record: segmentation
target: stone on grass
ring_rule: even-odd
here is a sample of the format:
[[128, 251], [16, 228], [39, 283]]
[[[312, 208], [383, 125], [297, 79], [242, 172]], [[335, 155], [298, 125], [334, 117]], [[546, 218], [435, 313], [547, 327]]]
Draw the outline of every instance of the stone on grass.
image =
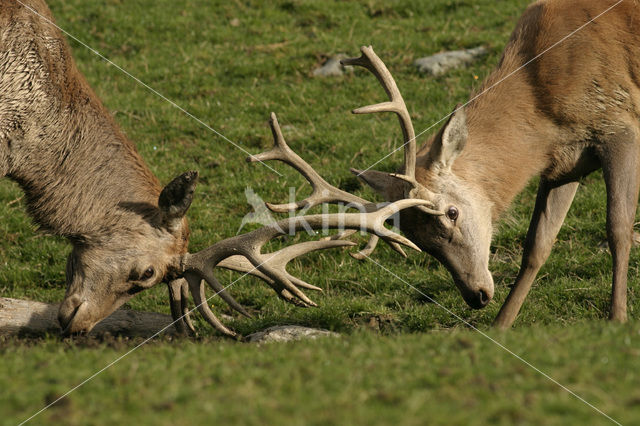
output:
[[318, 77], [339, 76], [343, 74], [347, 69], [351, 69], [353, 67], [346, 67], [340, 64], [340, 60], [344, 59], [348, 57], [346, 54], [338, 54], [331, 57], [320, 67], [313, 70], [313, 75]]
[[480, 46], [475, 48], [469, 49], [445, 52], [426, 57], [421, 58], [414, 61], [414, 64], [420, 72], [427, 73], [435, 76], [439, 76], [447, 72], [448, 70], [470, 64], [488, 53], [488, 49], [482, 46]]
[[245, 339], [248, 342], [256, 343], [275, 342], [282, 342], [306, 339], [315, 339], [319, 337], [338, 337], [339, 334], [325, 330], [293, 325], [288, 325], [286, 326], [278, 326], [270, 327], [262, 331], [248, 335]]

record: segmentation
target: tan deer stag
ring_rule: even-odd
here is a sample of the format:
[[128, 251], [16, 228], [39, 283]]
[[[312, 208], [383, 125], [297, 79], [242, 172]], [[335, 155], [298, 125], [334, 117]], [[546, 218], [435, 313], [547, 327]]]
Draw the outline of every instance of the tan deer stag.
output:
[[440, 131], [416, 152], [415, 133], [400, 94], [391, 76], [371, 48], [364, 47], [360, 58], [344, 60], [343, 64], [364, 66], [372, 71], [383, 85], [393, 102], [358, 109], [355, 113], [393, 111], [399, 115], [405, 138], [405, 161], [400, 175], [371, 171], [353, 171], [391, 202], [405, 198], [420, 198], [429, 201], [431, 209], [445, 214], [433, 215], [412, 208], [401, 213], [401, 229], [411, 240], [446, 266], [466, 302], [473, 308], [483, 308], [494, 295], [494, 283], [488, 268], [493, 225], [531, 178], [540, 176], [537, 200], [526, 240], [520, 273], [496, 320], [496, 326], [507, 327], [513, 323], [538, 271], [547, 258], [582, 177], [599, 168], [603, 169], [607, 190], [607, 236], [613, 259], [613, 285], [610, 319], [626, 321], [626, 294], [628, 262], [640, 180], [640, 7], [635, 0], [542, 0], [529, 6], [519, 21], [498, 64], [466, 106], [456, 108]]
[[[273, 237], [303, 229], [331, 228], [362, 229], [382, 238], [394, 246], [404, 244], [417, 249], [411, 242], [384, 227], [385, 218], [403, 208], [427, 204], [424, 200], [406, 200], [379, 208], [347, 193], [334, 193], [358, 204], [368, 213], [333, 214], [292, 217], [263, 228], [222, 241], [198, 253], [188, 254], [189, 231], [185, 214], [191, 203], [197, 179], [197, 172], [185, 172], [163, 188], [145, 164], [131, 141], [126, 138], [77, 69], [63, 36], [54, 24], [51, 14], [44, 2], [37, 0], [8, 0], [0, 3], [0, 174], [16, 181], [23, 188], [29, 213], [43, 229], [68, 238], [73, 247], [67, 263], [67, 291], [59, 312], [59, 321], [65, 334], [90, 331], [94, 325], [139, 292], [164, 281], [169, 284], [171, 309], [179, 330], [193, 329], [188, 316], [187, 296], [190, 289], [198, 309], [207, 321], [224, 334], [236, 335], [215, 317], [205, 301], [205, 282], [236, 310], [246, 313], [225, 291], [213, 275], [213, 268], [218, 266], [253, 274], [268, 282], [285, 300], [307, 306], [315, 304], [297, 287], [318, 289], [286, 273], [285, 266], [291, 259], [314, 250], [354, 244], [342, 240], [311, 241], [287, 247], [274, 253], [261, 253], [261, 247]], [[289, 153], [274, 115], [271, 124], [277, 148], [272, 153]]]

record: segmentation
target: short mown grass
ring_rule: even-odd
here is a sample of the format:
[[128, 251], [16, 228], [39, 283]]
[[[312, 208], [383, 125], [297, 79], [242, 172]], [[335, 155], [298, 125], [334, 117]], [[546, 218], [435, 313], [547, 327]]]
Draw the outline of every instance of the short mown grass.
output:
[[[502, 220], [493, 243], [490, 265], [496, 285], [495, 301], [481, 312], [467, 309], [445, 269], [425, 254], [413, 253], [403, 260], [383, 245], [374, 253], [374, 261], [357, 262], [343, 249], [314, 254], [293, 262], [291, 272], [324, 289], [323, 293], [308, 293], [320, 306], [307, 310], [283, 303], [264, 283], [244, 277], [230, 291], [253, 315], [252, 320], [235, 316], [229, 324], [244, 335], [272, 325], [293, 324], [325, 328], [342, 333], [342, 338], [257, 347], [220, 339], [203, 322], [198, 324], [202, 339], [152, 342], [129, 355], [34, 419], [34, 423], [103, 424], [293, 423], [530, 424], [605, 423], [609, 420], [469, 326], [474, 326], [620, 422], [635, 423], [640, 417], [640, 394], [637, 389], [640, 356], [637, 288], [640, 254], [634, 249], [630, 261], [629, 325], [607, 324], [612, 261], [607, 250], [598, 247], [605, 239], [605, 191], [600, 172], [584, 180], [547, 264], [543, 268], [512, 332], [499, 333], [489, 328], [517, 273], [525, 234], [535, 198], [536, 181], [531, 182]], [[50, 1], [50, 5], [59, 25], [253, 154], [269, 148], [272, 142], [267, 122], [269, 112], [276, 111], [289, 144], [333, 184], [374, 200], [376, 196], [349, 174], [349, 167], [366, 168], [403, 142], [394, 116], [351, 116], [349, 109], [384, 100], [384, 93], [372, 76], [358, 69], [339, 77], [317, 78], [311, 72], [329, 56], [342, 52], [356, 57], [360, 45], [371, 44], [395, 76], [419, 132], [441, 119], [490, 72], [527, 0], [333, 1], [91, 1]], [[284, 176], [280, 177], [262, 165], [244, 163], [246, 155], [75, 42], [70, 43], [79, 68], [163, 183], [185, 170], [196, 169], [202, 175], [190, 213], [193, 252], [235, 234], [249, 208], [243, 192], [248, 186], [267, 201], [286, 202], [289, 186], [299, 186], [298, 198], [310, 191], [301, 177], [281, 164], [269, 164]], [[62, 341], [50, 335], [41, 339], [11, 338], [0, 341], [0, 423], [17, 424], [141, 342], [123, 339]], [[64, 265], [70, 246], [62, 239], [41, 234], [26, 215], [19, 187], [7, 179], [0, 181], [0, 296], [59, 302], [64, 294]], [[473, 65], [436, 78], [417, 73], [412, 60], [438, 51], [486, 45], [491, 53]], [[167, 290], [161, 286], [136, 296], [127, 307], [168, 313]], [[378, 166], [393, 171], [403, 156], [398, 153]], [[234, 314], [215, 297], [212, 302], [218, 313]], [[218, 278], [229, 284], [239, 276], [221, 271]], [[300, 235], [271, 247], [308, 238]]]

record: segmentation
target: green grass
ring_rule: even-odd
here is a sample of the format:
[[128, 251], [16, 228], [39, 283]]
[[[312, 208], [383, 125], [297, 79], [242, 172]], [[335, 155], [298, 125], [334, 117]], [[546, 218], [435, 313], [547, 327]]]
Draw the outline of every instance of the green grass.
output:
[[[321, 294], [309, 294], [320, 307], [306, 310], [285, 304], [263, 283], [245, 277], [230, 292], [254, 314], [253, 320], [237, 317], [229, 324], [243, 335], [276, 324], [297, 324], [327, 328], [344, 334], [340, 339], [256, 347], [222, 340], [200, 322], [201, 340], [158, 341], [136, 351], [36, 419], [35, 423], [101, 424], [131, 422], [155, 424], [233, 423], [498, 423], [553, 424], [606, 422], [605, 418], [467, 326], [456, 317], [487, 331], [516, 274], [537, 185], [532, 181], [502, 221], [493, 244], [490, 266], [496, 285], [495, 301], [482, 311], [468, 310], [444, 268], [426, 255], [413, 253], [404, 261], [382, 245], [373, 258], [401, 280], [370, 262], [355, 262], [344, 249], [310, 255], [293, 263], [291, 272], [326, 290]], [[393, 116], [351, 116], [351, 108], [385, 100], [375, 78], [360, 70], [336, 78], [314, 78], [311, 71], [336, 52], [356, 56], [360, 45], [371, 44], [395, 76], [419, 132], [440, 119], [492, 70], [526, 1], [281, 1], [275, 2], [147, 1], [61, 2], [49, 2], [59, 25], [253, 154], [268, 148], [272, 144], [267, 122], [269, 111], [277, 111], [287, 142], [332, 183], [366, 197], [375, 198], [348, 171], [349, 167], [367, 167], [403, 141]], [[638, 406], [638, 321], [622, 327], [605, 323], [610, 295], [610, 255], [597, 247], [605, 238], [605, 192], [600, 172], [585, 178], [547, 264], [543, 267], [512, 333], [489, 332], [493, 337], [624, 424], [639, 421]], [[234, 234], [248, 210], [243, 191], [249, 185], [267, 201], [285, 202], [289, 186], [300, 186], [299, 196], [309, 192], [302, 179], [284, 166], [273, 164], [283, 178], [261, 165], [244, 163], [244, 154], [82, 47], [72, 42], [74, 56], [82, 72], [163, 183], [185, 170], [197, 169], [202, 177], [190, 213], [193, 252]], [[0, 345], [3, 370], [0, 381], [0, 417], [5, 424], [18, 423], [140, 342], [127, 340], [69, 342], [49, 339], [6, 339]], [[0, 295], [55, 303], [64, 295], [64, 266], [69, 247], [64, 240], [38, 233], [26, 215], [18, 186], [5, 179], [0, 182]], [[472, 66], [435, 78], [419, 75], [412, 65], [414, 59], [441, 51], [482, 45], [489, 46], [490, 54]], [[128, 305], [132, 308], [169, 313], [166, 288], [158, 287], [137, 296]], [[639, 251], [633, 250], [630, 265], [629, 315], [636, 319], [640, 301], [637, 297]], [[402, 159], [398, 153], [379, 167], [391, 171]], [[212, 300], [217, 312], [232, 314], [218, 299]], [[218, 277], [227, 284], [238, 276], [222, 271]], [[442, 306], [427, 302], [426, 294]]]
[[[360, 331], [348, 336], [311, 341], [258, 346], [205, 339], [197, 341], [153, 342], [136, 351], [37, 417], [35, 424], [154, 424], [179, 425], [202, 424], [462, 424], [609, 424], [607, 419], [490, 341], [463, 330], [382, 336]], [[637, 422], [640, 410], [638, 328], [637, 323], [624, 326], [596, 323], [580, 323], [569, 327], [528, 327], [505, 333], [489, 332], [490, 337], [513, 349], [532, 364], [624, 424]], [[118, 358], [132, 343], [116, 340], [98, 344], [61, 343], [54, 339], [28, 343], [0, 342], [0, 352], [6, 370], [21, 373], [0, 377], [0, 388], [16, 390], [0, 398], [3, 420], [20, 419], [53, 401], [108, 361]]]

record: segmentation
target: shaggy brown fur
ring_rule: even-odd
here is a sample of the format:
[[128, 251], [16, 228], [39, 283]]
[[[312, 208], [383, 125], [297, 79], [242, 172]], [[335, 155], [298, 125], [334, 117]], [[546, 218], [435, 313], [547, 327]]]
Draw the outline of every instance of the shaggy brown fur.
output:
[[[145, 164], [131, 141], [126, 138], [77, 69], [63, 36], [52, 23], [53, 19], [47, 6], [40, 0], [26, 0], [21, 3], [10, 0], [0, 3], [0, 173], [18, 182], [25, 192], [28, 211], [40, 226], [50, 232], [70, 238], [74, 246], [68, 265], [68, 291], [61, 308], [61, 324], [70, 331], [87, 330], [130, 297], [131, 289], [147, 288], [159, 282], [180, 263], [180, 257], [187, 251], [188, 233], [186, 221], [157, 207], [161, 188], [158, 181]], [[141, 279], [151, 267], [152, 277]]]

